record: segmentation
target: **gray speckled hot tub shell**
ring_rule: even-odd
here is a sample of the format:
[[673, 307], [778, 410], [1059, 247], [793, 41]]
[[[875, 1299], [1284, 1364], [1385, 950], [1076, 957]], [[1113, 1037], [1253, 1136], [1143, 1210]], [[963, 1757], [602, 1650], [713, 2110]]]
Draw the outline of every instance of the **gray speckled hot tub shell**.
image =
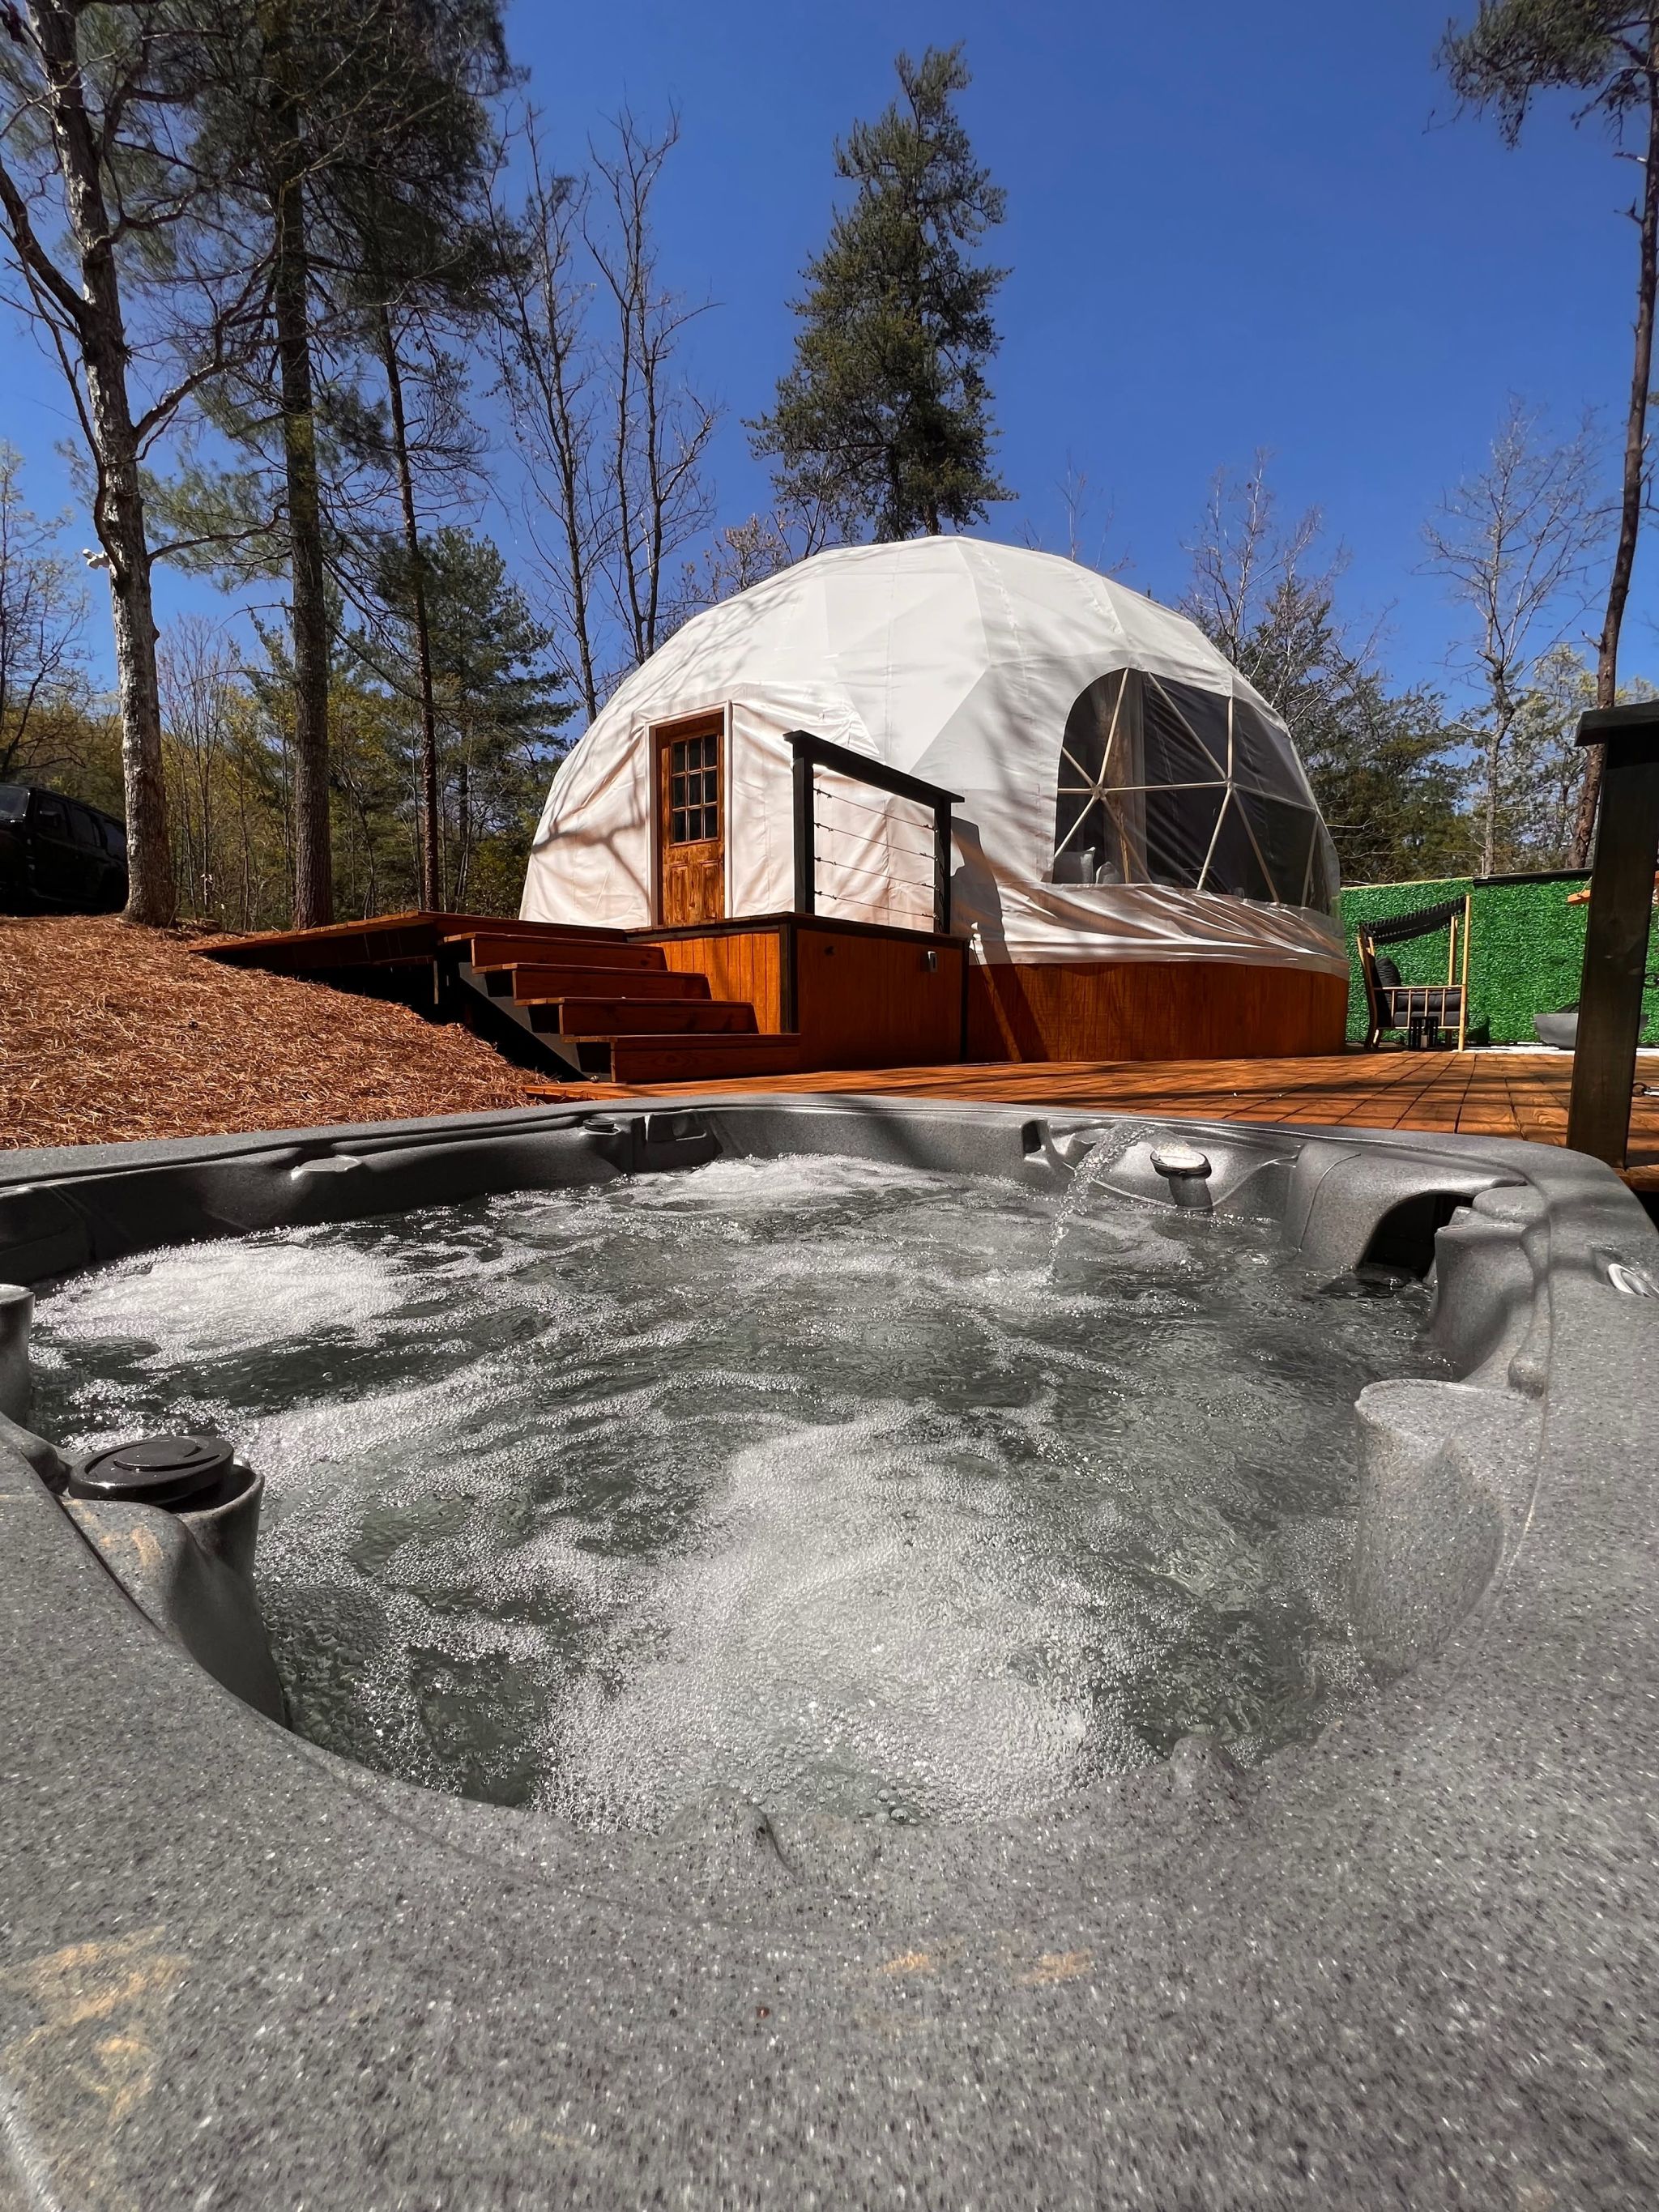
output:
[[[1363, 1640], [1410, 1673], [1318, 1741], [1243, 1776], [1204, 1739], [1187, 1738], [1168, 1765], [1095, 1787], [1045, 1817], [893, 1830], [715, 1804], [660, 1836], [595, 1836], [381, 1779], [305, 1743], [230, 1694], [137, 1607], [94, 1540], [0, 1437], [0, 2204], [54, 2207], [917, 2206], [1480, 2206], [1547, 2212], [1659, 2201], [1654, 1832], [1659, 1733], [1653, 1486], [1659, 1317], [1659, 1245], [1640, 1208], [1605, 1168], [1562, 1152], [1494, 1140], [1159, 1122], [1212, 1156], [1216, 1201], [1277, 1218], [1286, 1237], [1334, 1271], [1386, 1243], [1437, 1251], [1436, 1337], [1459, 1379], [1380, 1384], [1365, 1394], [1354, 1610]], [[0, 1279], [43, 1282], [145, 1246], [751, 1152], [830, 1149], [1062, 1182], [1098, 1117], [1000, 1108], [770, 1098], [524, 1115], [6, 1156], [0, 1163]], [[1112, 1179], [1127, 1195], [1168, 1202], [1139, 1146]]]

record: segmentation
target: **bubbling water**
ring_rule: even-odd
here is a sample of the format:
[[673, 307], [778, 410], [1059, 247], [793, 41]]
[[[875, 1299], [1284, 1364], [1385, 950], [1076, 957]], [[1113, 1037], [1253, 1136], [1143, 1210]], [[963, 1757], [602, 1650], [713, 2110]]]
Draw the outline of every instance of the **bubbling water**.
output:
[[1259, 1227], [1121, 1203], [1080, 1176], [1065, 1202], [1012, 1185], [834, 1158], [720, 1161], [694, 1171], [179, 1248], [98, 1271], [40, 1304], [39, 1423], [82, 1449], [159, 1428], [220, 1428], [268, 1480], [259, 1589], [295, 1725], [319, 1743], [409, 1780], [599, 1826], [653, 1826], [717, 1790], [783, 1808], [892, 1820], [992, 1818], [1049, 1804], [1098, 1777], [1152, 1762], [1189, 1730], [1214, 1729], [1247, 1761], [1310, 1735], [1371, 1686], [1347, 1628], [1345, 1588], [1355, 1486], [1353, 1399], [1373, 1379], [1436, 1370], [1416, 1341], [1423, 1294], [1342, 1299]]

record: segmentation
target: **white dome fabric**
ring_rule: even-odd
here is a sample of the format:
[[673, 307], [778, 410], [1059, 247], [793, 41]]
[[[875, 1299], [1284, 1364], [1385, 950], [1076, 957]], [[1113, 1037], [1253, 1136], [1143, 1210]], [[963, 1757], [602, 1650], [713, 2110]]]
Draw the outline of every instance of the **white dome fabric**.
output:
[[[533, 843], [520, 915], [538, 921], [640, 928], [653, 925], [652, 727], [710, 709], [726, 713], [726, 917], [787, 912], [794, 904], [791, 731], [805, 730], [956, 793], [951, 924], [987, 961], [1224, 960], [1347, 973], [1340, 933], [1326, 910], [1335, 888], [1335, 859], [1285, 726], [1190, 621], [1067, 559], [955, 536], [825, 551], [696, 617], [624, 682], [558, 769]], [[828, 777], [820, 803], [820, 912], [928, 927], [913, 828], [921, 813]]]

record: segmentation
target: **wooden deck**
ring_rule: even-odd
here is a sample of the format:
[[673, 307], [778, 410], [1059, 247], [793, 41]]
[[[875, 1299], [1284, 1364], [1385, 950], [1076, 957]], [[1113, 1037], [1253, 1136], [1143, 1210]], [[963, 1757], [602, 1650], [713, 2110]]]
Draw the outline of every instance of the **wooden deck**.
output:
[[932, 932], [787, 912], [630, 931], [416, 911], [311, 929], [204, 941], [191, 949], [208, 960], [289, 975], [403, 1003], [433, 1018], [459, 1019], [549, 1083], [720, 1084], [801, 1068], [884, 1066], [912, 1054], [959, 1060], [963, 1039], [965, 940]]
[[[1025, 1103], [1169, 1115], [1493, 1135], [1558, 1145], [1565, 1142], [1571, 1060], [1565, 1053], [1389, 1051], [1276, 1060], [963, 1064], [757, 1078], [726, 1086], [735, 1091], [851, 1092]], [[1638, 1094], [1633, 1102], [1630, 1160], [1624, 1177], [1633, 1188], [1659, 1192], [1659, 1097]], [[529, 1086], [540, 1097], [663, 1096], [690, 1086]], [[1642, 1054], [1637, 1080], [1659, 1088], [1659, 1054]]]

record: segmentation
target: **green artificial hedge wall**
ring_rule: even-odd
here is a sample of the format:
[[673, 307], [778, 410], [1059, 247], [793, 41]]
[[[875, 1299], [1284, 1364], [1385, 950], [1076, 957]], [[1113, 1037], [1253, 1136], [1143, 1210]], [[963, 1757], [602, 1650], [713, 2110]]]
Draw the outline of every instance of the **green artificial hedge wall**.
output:
[[[1568, 895], [1589, 879], [1583, 872], [1483, 879], [1450, 878], [1346, 888], [1340, 895], [1340, 913], [1348, 944], [1351, 980], [1347, 1033], [1350, 1042], [1364, 1042], [1368, 1015], [1355, 939], [1358, 927], [1472, 893], [1468, 1034], [1470, 1042], [1498, 1044], [1535, 1042], [1534, 1017], [1574, 1003], [1579, 992], [1588, 908], [1567, 904]], [[1445, 981], [1448, 937], [1443, 930], [1420, 940], [1384, 948], [1408, 983]], [[1659, 988], [1645, 992], [1642, 1042], [1659, 1042]], [[1659, 932], [1650, 934], [1649, 971], [1659, 970]]]

